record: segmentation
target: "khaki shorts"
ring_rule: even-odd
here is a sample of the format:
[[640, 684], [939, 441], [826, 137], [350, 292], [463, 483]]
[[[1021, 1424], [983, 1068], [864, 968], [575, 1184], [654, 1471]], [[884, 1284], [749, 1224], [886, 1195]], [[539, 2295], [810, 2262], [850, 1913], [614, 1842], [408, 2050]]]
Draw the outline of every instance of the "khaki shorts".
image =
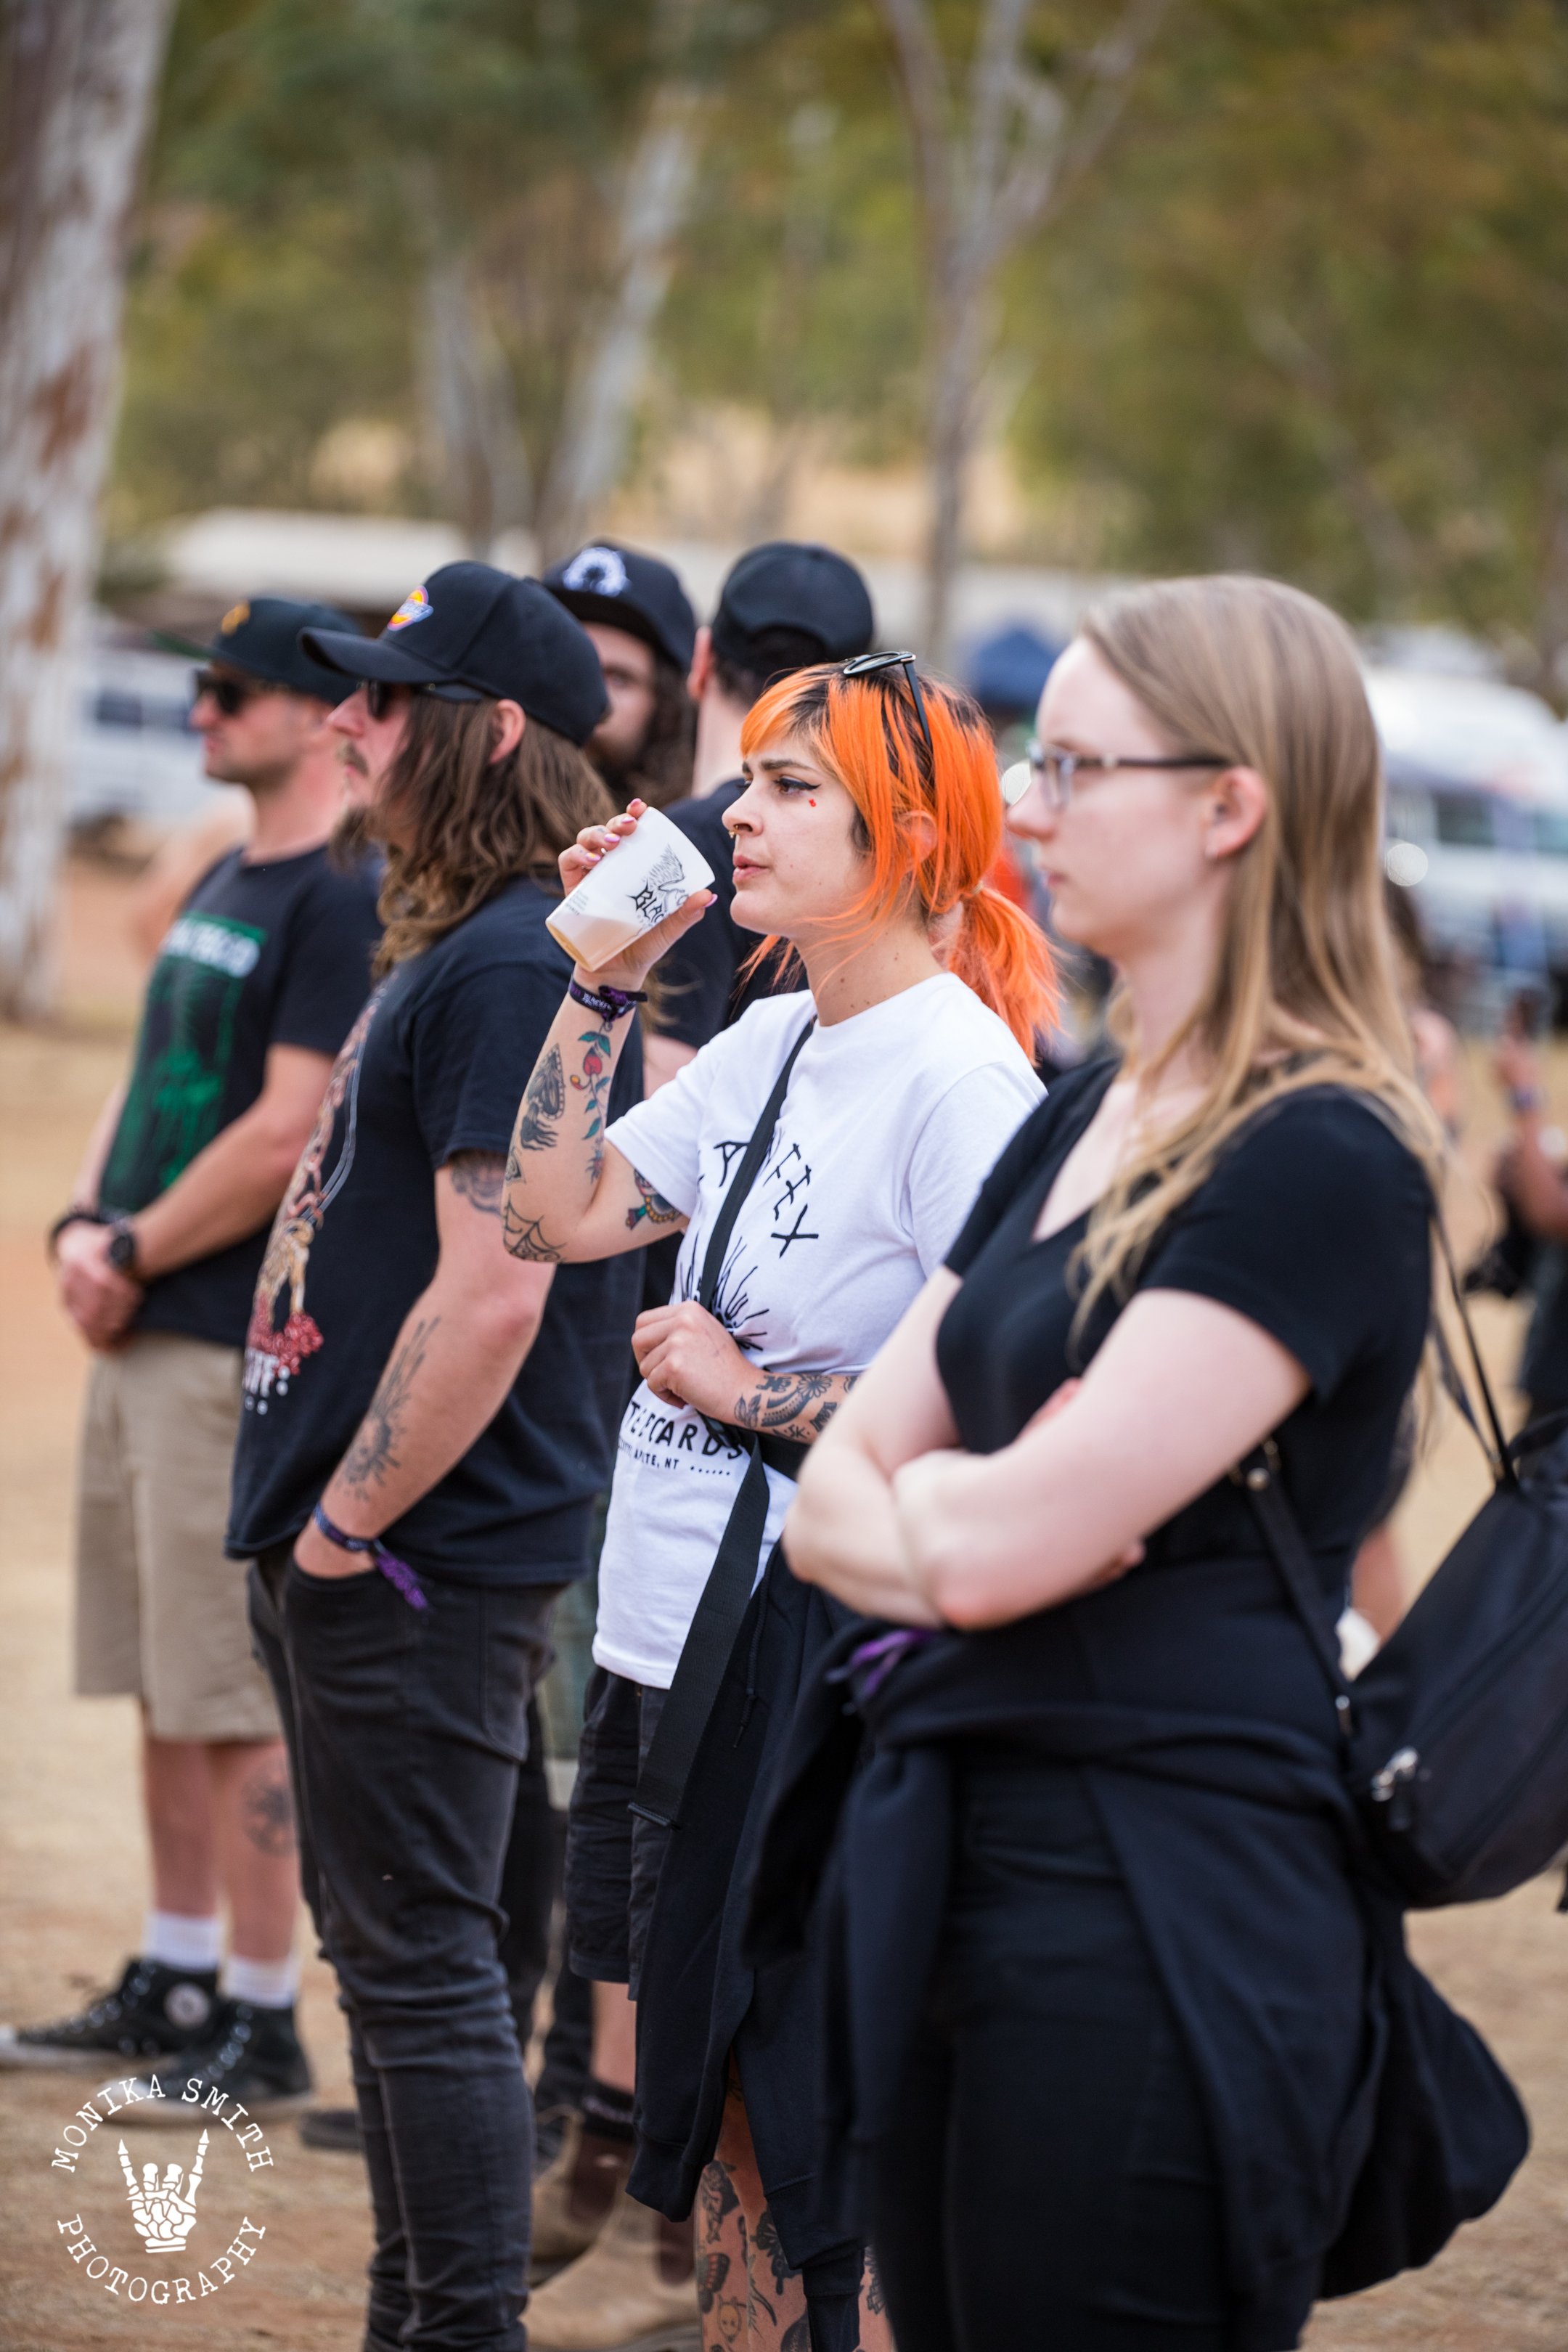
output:
[[151, 1333], [135, 1337], [120, 1353], [94, 1358], [88, 1392], [79, 1474], [77, 1571], [76, 1689], [80, 1696], [127, 1695], [142, 1698], [153, 1735], [172, 1740], [246, 1741], [277, 1738], [280, 1728], [269, 1685], [253, 1654], [247, 1619], [246, 1570], [222, 1551], [241, 1397], [241, 1350], [180, 1335]]

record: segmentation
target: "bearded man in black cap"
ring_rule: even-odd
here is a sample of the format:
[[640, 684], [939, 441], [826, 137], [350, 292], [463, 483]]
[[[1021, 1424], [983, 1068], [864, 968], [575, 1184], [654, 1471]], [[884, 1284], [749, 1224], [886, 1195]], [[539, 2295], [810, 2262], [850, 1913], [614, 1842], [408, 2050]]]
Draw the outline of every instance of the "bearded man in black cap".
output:
[[[80, 1694], [133, 1696], [140, 1703], [153, 1895], [138, 1949], [114, 1990], [57, 2022], [0, 2032], [0, 2064], [133, 2073], [126, 2059], [176, 2062], [263, 2115], [307, 2091], [310, 2075], [294, 2028], [299, 1874], [278, 1710], [253, 1657], [241, 1587], [223, 1552], [230, 1465], [240, 1413], [242, 1343], [267, 1227], [318, 1110], [336, 1052], [367, 993], [377, 925], [375, 872], [333, 866], [325, 848], [343, 802], [329, 719], [348, 681], [300, 649], [302, 626], [349, 627], [330, 607], [260, 596], [231, 610], [204, 656], [192, 721], [205, 739], [206, 774], [247, 788], [256, 814], [249, 845], [220, 856], [185, 896], [156, 956], [130, 1078], [104, 1108], [69, 1206], [51, 1233], [62, 1303], [94, 1351], [79, 1468], [76, 1685]], [[219, 1902], [230, 1912], [226, 1957]]]
[[544, 585], [581, 621], [599, 656], [610, 708], [584, 747], [622, 809], [636, 796], [660, 809], [690, 793], [696, 713], [688, 681], [698, 634], [695, 614], [675, 570], [663, 562], [612, 541], [598, 540], [544, 572]]
[[[593, 1497], [605, 1485], [640, 1278], [632, 1258], [559, 1269], [510, 1258], [501, 1244], [500, 1199], [514, 1108], [574, 969], [544, 928], [559, 893], [556, 856], [612, 804], [581, 748], [606, 709], [597, 657], [582, 629], [540, 583], [467, 562], [444, 567], [409, 595], [378, 640], [308, 632], [309, 651], [362, 682], [335, 715], [350, 790], [387, 855], [380, 982], [340, 1055], [318, 1123], [279, 1213], [254, 1295], [230, 1530], [231, 1552], [251, 1559], [251, 1618], [280, 1700], [301, 1809], [306, 1890], [342, 1991], [374, 2218], [367, 2351], [522, 2352], [532, 2117], [500, 1947], [500, 1895], [534, 1681], [545, 1661], [554, 1597], [586, 1568]], [[628, 1065], [541, 1107], [541, 1117], [605, 1123], [641, 1092], [635, 1040]]]

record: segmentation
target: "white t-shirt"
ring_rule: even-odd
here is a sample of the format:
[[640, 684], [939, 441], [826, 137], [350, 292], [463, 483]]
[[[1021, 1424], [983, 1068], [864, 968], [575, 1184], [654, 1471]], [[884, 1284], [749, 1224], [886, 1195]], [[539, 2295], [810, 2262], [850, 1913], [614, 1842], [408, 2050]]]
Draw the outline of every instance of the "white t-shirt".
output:
[[[1032, 1066], [1004, 1023], [957, 977], [942, 973], [811, 1036], [797, 1057], [770, 1154], [733, 1227], [713, 1304], [717, 1317], [759, 1368], [858, 1371], [871, 1360], [958, 1234], [984, 1177], [1043, 1092]], [[667, 1407], [640, 1384], [624, 1417], [600, 1566], [595, 1662], [637, 1683], [668, 1688], [728, 1520], [746, 1457], [732, 1442], [713, 1436], [697, 1411]], [[679, 1255], [674, 1297], [696, 1297], [710, 1229], [787, 1054], [812, 1013], [805, 992], [758, 1002], [686, 1065], [676, 1079], [608, 1128], [607, 1139], [689, 1222]], [[779, 1534], [795, 1486], [770, 1467], [770, 1505], [758, 1574]]]

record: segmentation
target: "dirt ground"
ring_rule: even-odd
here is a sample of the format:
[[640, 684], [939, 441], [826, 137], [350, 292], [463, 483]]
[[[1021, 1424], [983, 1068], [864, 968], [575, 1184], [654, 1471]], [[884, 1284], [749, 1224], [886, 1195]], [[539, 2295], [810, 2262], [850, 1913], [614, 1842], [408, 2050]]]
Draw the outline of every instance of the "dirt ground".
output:
[[[141, 974], [125, 936], [126, 884], [94, 868], [73, 874], [67, 915], [65, 1012], [51, 1030], [0, 1032], [0, 2017], [21, 2021], [64, 2011], [114, 1975], [135, 1942], [145, 1882], [131, 1703], [71, 1697], [68, 1646], [72, 1462], [85, 1357], [55, 1307], [38, 1237], [61, 1203], [96, 1109], [124, 1063]], [[210, 2352], [282, 2345], [293, 2352], [352, 2352], [360, 2341], [360, 2275], [368, 2247], [366, 2202], [357, 2161], [306, 2150], [287, 2123], [268, 2136], [272, 2163], [247, 2172], [239, 2147], [219, 2136], [209, 2153], [200, 2230], [191, 2236], [191, 2304], [129, 2303], [138, 2269], [112, 2126], [88, 2138], [73, 2172], [53, 2163], [89, 2078], [0, 2074], [0, 2176], [6, 2189], [6, 2227], [0, 2233], [0, 2343], [14, 2352], [89, 2352], [101, 2345], [184, 2343]], [[1462, 2235], [1428, 2271], [1319, 2313], [1307, 2340], [1313, 2352], [1568, 2352], [1568, 1919], [1554, 1916], [1555, 1885], [1540, 1882], [1500, 1905], [1415, 1921], [1414, 1945], [1444, 1990], [1483, 2030], [1520, 2085], [1534, 2119], [1535, 2150], [1498, 2211]], [[1401, 1508], [1400, 1535], [1410, 1577], [1426, 1572], [1485, 1492], [1485, 1471], [1466, 1433], [1446, 1429]], [[344, 2093], [343, 2047], [328, 1971], [314, 1958], [307, 1964], [302, 2023], [328, 2097]], [[156, 2132], [134, 2134], [133, 2159], [190, 2162], [195, 2129], [178, 2116]], [[1515, 1360], [1520, 1323], [1510, 1308], [1482, 1307], [1485, 1349], [1500, 1372]], [[1497, 1122], [1480, 1062], [1472, 1070], [1469, 1150], [1479, 1169]], [[77, 2219], [114, 2266], [95, 2283], [69, 2257]], [[198, 2268], [237, 2236], [256, 2256], [229, 2260], [232, 2280]], [[1568, 1053], [1554, 1058], [1556, 1106], [1568, 1125]]]

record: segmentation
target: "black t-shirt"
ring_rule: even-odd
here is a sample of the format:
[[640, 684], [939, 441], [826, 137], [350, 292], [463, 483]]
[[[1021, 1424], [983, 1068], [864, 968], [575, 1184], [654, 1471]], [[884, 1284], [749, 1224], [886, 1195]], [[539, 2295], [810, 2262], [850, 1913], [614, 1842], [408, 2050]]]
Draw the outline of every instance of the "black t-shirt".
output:
[[[571, 962], [544, 929], [553, 899], [534, 881], [519, 877], [447, 936], [397, 967], [371, 998], [342, 1051], [318, 1125], [275, 1223], [257, 1287], [246, 1352], [245, 1402], [235, 1471], [227, 1549], [239, 1558], [297, 1537], [353, 1439], [383, 1373], [404, 1319], [436, 1272], [439, 1251], [434, 1175], [458, 1152], [506, 1152], [521, 1096], [571, 978]], [[388, 1548], [417, 1569], [473, 1582], [558, 1582], [584, 1570], [593, 1496], [607, 1484], [642, 1273], [637, 1253], [555, 1271], [541, 1328], [507, 1400], [459, 1463], [384, 1533]], [[641, 1096], [641, 1042], [633, 1030], [616, 1074], [608, 1110], [616, 1117]]]
[[[1275, 1337], [1300, 1362], [1313, 1385], [1277, 1433], [1289, 1496], [1332, 1588], [1376, 1511], [1425, 1341], [1429, 1314], [1429, 1191], [1422, 1167], [1367, 1103], [1344, 1089], [1323, 1087], [1266, 1107], [1230, 1145], [1213, 1174], [1152, 1244], [1136, 1287], [1190, 1291], [1233, 1307]], [[1083, 1371], [1116, 1318], [1116, 1303], [1102, 1297], [1079, 1336], [1071, 1332], [1079, 1289], [1069, 1286], [1068, 1263], [1085, 1231], [1086, 1216], [1037, 1244], [1030, 1234], [1059, 1167], [1097, 1108], [1114, 1070], [1105, 1063], [1059, 1081], [998, 1160], [946, 1263], [964, 1279], [938, 1331], [937, 1360], [964, 1447], [984, 1454], [1007, 1445], [1063, 1381]], [[1173, 1517], [1148, 1543], [1149, 1564], [1257, 1549], [1258, 1536], [1239, 1491], [1226, 1478]]]
[[785, 970], [773, 959], [742, 981], [742, 968], [761, 944], [761, 934], [742, 928], [733, 917], [732, 837], [723, 824], [723, 815], [747, 788], [738, 778], [699, 798], [690, 798], [669, 806], [664, 813], [692, 841], [713, 868], [716, 905], [660, 960], [656, 975], [658, 996], [656, 1025], [659, 1032], [698, 1050], [754, 1003], [777, 992], [795, 992], [805, 983], [797, 965]]
[[[250, 862], [238, 848], [219, 860], [189, 895], [163, 942], [150, 979], [132, 1077], [99, 1190], [105, 1213], [132, 1214], [160, 1196], [217, 1135], [255, 1103], [262, 1092], [268, 1048], [283, 1045], [335, 1056], [369, 990], [371, 961], [381, 930], [375, 908], [380, 870], [373, 861], [340, 872], [323, 847], [270, 863]], [[265, 1229], [152, 1281], [134, 1321], [138, 1329], [175, 1332], [235, 1347], [241, 1345], [267, 1239]]]

